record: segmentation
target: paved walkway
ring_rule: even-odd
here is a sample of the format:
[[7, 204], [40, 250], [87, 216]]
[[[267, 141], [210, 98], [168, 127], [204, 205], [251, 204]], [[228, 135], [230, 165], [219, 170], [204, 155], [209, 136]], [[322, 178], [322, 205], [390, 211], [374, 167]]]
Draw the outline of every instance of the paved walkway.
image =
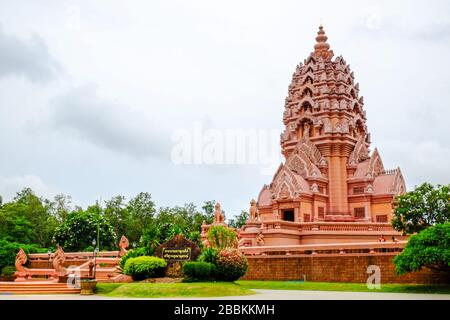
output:
[[[256, 294], [247, 296], [234, 296], [224, 297], [202, 298], [181, 298], [172, 300], [196, 300], [200, 299], [217, 300], [450, 300], [450, 294], [418, 294], [396, 293], [357, 292], [318, 291], [290, 290], [255, 290]], [[4, 295], [0, 295], [0, 300], [99, 300], [136, 299], [130, 298], [113, 298], [94, 295], [92, 296], [86, 296], [66, 294], [60, 295]]]

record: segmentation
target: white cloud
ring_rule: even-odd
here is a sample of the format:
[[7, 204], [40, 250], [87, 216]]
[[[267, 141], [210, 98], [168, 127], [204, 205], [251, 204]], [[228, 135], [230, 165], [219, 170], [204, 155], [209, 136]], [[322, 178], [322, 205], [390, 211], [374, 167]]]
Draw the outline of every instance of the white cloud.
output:
[[116, 152], [123, 153], [138, 157], [152, 156], [165, 158], [169, 159], [170, 141], [170, 136], [162, 130], [158, 123], [131, 107], [99, 97], [94, 85], [87, 85], [71, 89], [67, 92], [51, 100], [50, 124], [58, 129], [69, 130], [85, 141]]
[[449, 164], [450, 154], [450, 147], [442, 144], [436, 141], [425, 141], [421, 142], [405, 140], [390, 140], [388, 141], [381, 141], [382, 148], [380, 150], [385, 166], [400, 166], [409, 190], [413, 189], [415, 185], [419, 185], [424, 182], [428, 182], [436, 184], [450, 184], [450, 168]]
[[30, 188], [39, 196], [43, 196], [47, 198], [53, 198], [54, 195], [58, 193], [50, 186], [45, 183], [40, 177], [35, 175], [30, 174], [28, 175], [18, 176], [0, 177], [0, 194], [3, 198], [4, 202], [11, 200], [16, 194], [18, 192], [24, 188]]
[[54, 78], [62, 69], [59, 63], [52, 57], [44, 40], [39, 35], [34, 33], [29, 39], [24, 40], [12, 35], [5, 33], [0, 23], [0, 78], [13, 75], [18, 76], [23, 76], [36, 83], [46, 82]]

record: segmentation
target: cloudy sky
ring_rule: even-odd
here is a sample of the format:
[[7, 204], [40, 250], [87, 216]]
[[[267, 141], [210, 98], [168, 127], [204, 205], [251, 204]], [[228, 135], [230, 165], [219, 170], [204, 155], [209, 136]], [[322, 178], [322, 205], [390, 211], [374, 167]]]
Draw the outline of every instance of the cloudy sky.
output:
[[249, 199], [257, 196], [262, 185], [270, 182], [272, 172], [261, 163], [206, 164], [204, 160], [196, 164], [180, 164], [172, 159], [177, 133], [194, 133], [195, 129], [212, 130], [217, 134], [240, 129], [275, 133], [274, 154], [279, 155], [278, 136], [281, 131], [284, 100], [294, 67], [312, 51], [318, 26], [322, 21], [335, 54], [342, 54], [354, 72], [364, 98], [373, 148], [378, 147], [386, 168], [401, 167], [409, 189], [424, 181], [443, 184], [450, 182], [450, 131], [448, 121], [450, 117], [450, 5], [448, 1], [215, 1], [12, 1], [0, 0], [0, 193], [6, 201], [25, 185], [31, 187], [39, 194], [50, 198], [59, 193], [71, 194], [74, 203], [82, 206], [120, 194], [130, 197], [141, 191], [150, 191], [158, 205], [182, 205], [187, 202], [201, 203], [211, 199], [220, 200], [228, 217], [248, 207]]

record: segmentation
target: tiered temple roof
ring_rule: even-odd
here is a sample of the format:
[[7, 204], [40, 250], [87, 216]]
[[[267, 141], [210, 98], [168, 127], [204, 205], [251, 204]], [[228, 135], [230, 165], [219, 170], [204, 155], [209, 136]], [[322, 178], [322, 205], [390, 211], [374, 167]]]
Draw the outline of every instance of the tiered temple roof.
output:
[[299, 200], [303, 197], [318, 194], [327, 202], [326, 209], [327, 215], [353, 216], [349, 198], [356, 194], [362, 196], [373, 195], [394, 195], [405, 191], [404, 181], [399, 169], [389, 171], [385, 170], [377, 149], [370, 155], [370, 135], [367, 128], [363, 97], [359, 95], [359, 84], [355, 82], [354, 74], [342, 56], [335, 57], [327, 42], [328, 38], [320, 25], [313, 52], [301, 63], [297, 66], [288, 89], [288, 95], [285, 100], [283, 119], [285, 129], [281, 136], [281, 146], [285, 161], [276, 172], [270, 185], [265, 185], [259, 194], [258, 207], [269, 206], [278, 201]]

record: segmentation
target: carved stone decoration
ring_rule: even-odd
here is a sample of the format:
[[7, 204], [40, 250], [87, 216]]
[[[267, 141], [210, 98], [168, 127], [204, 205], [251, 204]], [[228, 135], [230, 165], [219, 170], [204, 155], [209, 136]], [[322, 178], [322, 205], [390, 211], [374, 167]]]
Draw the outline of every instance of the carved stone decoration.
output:
[[222, 212], [220, 203], [218, 201], [215, 205], [214, 220], [214, 224], [224, 224], [224, 216]]
[[376, 177], [384, 172], [384, 168], [381, 158], [377, 149], [375, 147], [375, 149], [370, 159], [370, 164], [368, 169], [368, 173], [370, 173], [372, 177]]
[[290, 169], [303, 177], [306, 177], [307, 173], [304, 162], [297, 156], [294, 156], [290, 162], [289, 163], [289, 167], [292, 168]]
[[288, 186], [285, 184], [283, 184], [280, 191], [279, 196], [279, 198], [284, 199], [290, 198], [290, 194]]
[[362, 135], [361, 135], [358, 140], [349, 158], [348, 163], [354, 165], [369, 159], [369, 154], [368, 149], [364, 140], [364, 136]]
[[311, 186], [311, 191], [314, 193], [318, 193], [319, 191], [318, 185], [315, 183], [314, 182]]
[[307, 139], [302, 139], [297, 145], [291, 154], [286, 161], [289, 168], [304, 178], [307, 178], [307, 176], [322, 176], [320, 171], [315, 164], [322, 164], [327, 162], [322, 156], [317, 148]]
[[260, 221], [259, 212], [256, 205], [256, 202], [253, 198], [250, 202], [250, 207], [249, 211], [250, 219], [251, 222]]
[[66, 273], [66, 269], [64, 266], [65, 261], [66, 259], [65, 254], [61, 246], [57, 245], [57, 247], [53, 260], [53, 267], [55, 270], [59, 275], [63, 275]]
[[127, 238], [123, 235], [122, 236], [119, 243], [119, 257], [123, 257], [128, 252], [127, 249], [129, 246], [129, 242]]
[[17, 272], [21, 273], [25, 272], [25, 268], [23, 266], [27, 261], [27, 256], [23, 249], [21, 247], [20, 249], [16, 256], [15, 261], [15, 267], [17, 271]]
[[406, 192], [406, 185], [402, 174], [400, 168], [397, 168], [393, 170], [388, 170], [392, 172], [393, 172], [394, 176], [391, 187], [390, 188], [390, 192], [394, 193], [396, 195], [400, 195]]
[[258, 234], [256, 238], [256, 242], [258, 246], [264, 246], [265, 244], [264, 236], [262, 232], [260, 230], [260, 233]]

